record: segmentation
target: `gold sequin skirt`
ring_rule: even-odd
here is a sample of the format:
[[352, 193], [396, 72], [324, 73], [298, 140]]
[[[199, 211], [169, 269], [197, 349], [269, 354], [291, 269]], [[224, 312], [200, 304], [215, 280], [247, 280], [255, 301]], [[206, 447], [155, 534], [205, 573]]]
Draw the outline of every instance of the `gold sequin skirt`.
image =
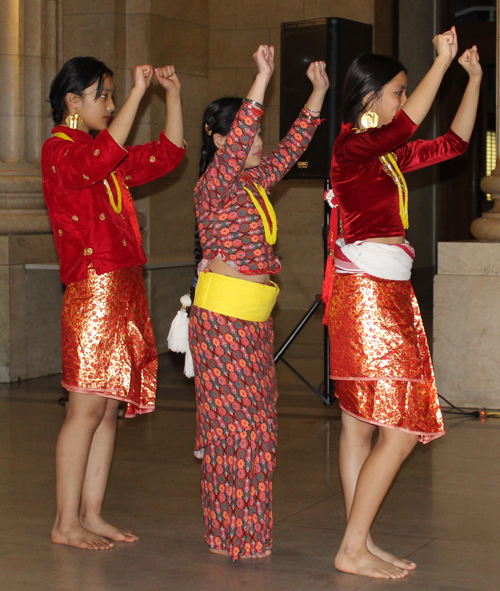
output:
[[150, 317], [141, 267], [137, 266], [116, 270], [99, 276], [91, 266], [86, 279], [68, 285], [64, 294], [61, 325], [62, 335], [63, 387], [72, 392], [96, 394], [127, 402], [126, 417], [154, 411], [158, 361], [157, 350]]
[[336, 382], [336, 393], [342, 410], [359, 419], [377, 425], [405, 430], [419, 435], [419, 439], [425, 443], [445, 434], [443, 418], [439, 402], [431, 358], [418, 304], [410, 281], [398, 281], [382, 279], [365, 274], [334, 274], [333, 294], [328, 313], [328, 324], [330, 339], [331, 376]]

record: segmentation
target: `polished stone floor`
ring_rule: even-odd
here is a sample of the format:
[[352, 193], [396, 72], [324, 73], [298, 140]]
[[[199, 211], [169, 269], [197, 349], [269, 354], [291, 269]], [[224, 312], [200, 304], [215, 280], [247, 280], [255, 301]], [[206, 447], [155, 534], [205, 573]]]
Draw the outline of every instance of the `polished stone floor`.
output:
[[[112, 522], [131, 529], [141, 536], [137, 544], [117, 544], [108, 552], [90, 552], [51, 544], [49, 538], [54, 512], [54, 444], [65, 410], [56, 402], [62, 393], [57, 376], [0, 387], [0, 591], [148, 591], [167, 590], [192, 591], [316, 591], [385, 590], [398, 587], [407, 591], [499, 591], [500, 583], [500, 422], [448, 416], [448, 436], [428, 445], [419, 445], [402, 469], [372, 529], [375, 540], [387, 549], [418, 562], [418, 569], [402, 581], [376, 581], [336, 572], [332, 561], [345, 524], [337, 464], [340, 418], [337, 406], [327, 407], [282, 364], [278, 364], [280, 385], [278, 466], [274, 486], [275, 532], [273, 554], [267, 559], [232, 563], [226, 558], [209, 554], [204, 542], [199, 493], [199, 464], [192, 454], [195, 423], [193, 385], [182, 377], [178, 359], [167, 354], [161, 358], [158, 412], [131, 420], [120, 419], [116, 450], [104, 514]], [[286, 356], [313, 381], [321, 382], [321, 326], [316, 318]], [[280, 320], [278, 342], [282, 339], [296, 318]]]

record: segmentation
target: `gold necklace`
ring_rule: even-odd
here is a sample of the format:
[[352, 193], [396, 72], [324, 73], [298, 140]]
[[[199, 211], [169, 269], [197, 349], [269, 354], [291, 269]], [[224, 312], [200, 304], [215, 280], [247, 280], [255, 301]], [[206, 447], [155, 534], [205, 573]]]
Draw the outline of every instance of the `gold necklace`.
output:
[[250, 197], [262, 220], [264, 228], [266, 240], [270, 245], [274, 245], [277, 238], [277, 219], [275, 211], [270, 201], [264, 188], [260, 185], [252, 181], [253, 186], [254, 185], [261, 196], [267, 208], [272, 225], [272, 230], [271, 230], [268, 219], [261, 205], [251, 190], [246, 187], [242, 187], [246, 190]]
[[389, 153], [379, 158], [383, 166], [384, 171], [390, 176], [397, 186], [399, 198], [399, 210], [404, 229], [409, 229], [408, 202], [408, 188], [405, 179], [398, 166], [395, 157], [393, 153]]
[[[114, 182], [117, 192], [118, 204], [115, 203], [113, 194], [110, 186], [106, 178], [103, 182], [106, 188], [109, 197], [110, 203], [114, 211], [118, 214], [120, 214], [122, 210], [122, 194], [120, 186], [116, 176], [112, 171], [111, 176]], [[55, 132], [55, 136], [68, 141], [75, 142], [68, 135], [62, 132]]]

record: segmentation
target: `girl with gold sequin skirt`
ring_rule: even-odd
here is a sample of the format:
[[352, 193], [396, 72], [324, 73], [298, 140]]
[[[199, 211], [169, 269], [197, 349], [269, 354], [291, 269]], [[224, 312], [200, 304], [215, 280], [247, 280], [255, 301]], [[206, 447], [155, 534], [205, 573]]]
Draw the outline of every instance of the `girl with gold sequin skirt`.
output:
[[[474, 125], [482, 73], [476, 46], [466, 51], [458, 60], [470, 76], [461, 104], [448, 132], [443, 136], [431, 141], [418, 140], [407, 143], [429, 111], [444, 75], [458, 51], [456, 30], [447, 32], [434, 38], [437, 56], [430, 70], [408, 99], [406, 68], [390, 57], [371, 54], [360, 56], [352, 64], [345, 82], [341, 132], [334, 145], [331, 173], [332, 188], [334, 193], [332, 213], [339, 212], [344, 236], [337, 240], [337, 215], [332, 215], [329, 262], [325, 277], [324, 294], [331, 347], [331, 374], [342, 411], [342, 427], [340, 443], [340, 470], [348, 521], [343, 541], [335, 559], [335, 566], [342, 571], [376, 578], [395, 579], [405, 577], [416, 565], [408, 560], [397, 558], [375, 545], [370, 536], [370, 528], [381, 504], [401, 464], [419, 440], [425, 444], [445, 433], [426, 336], [410, 279], [414, 250], [405, 239], [405, 230], [408, 226], [408, 196], [404, 173], [458, 156], [466, 150]], [[378, 426], [378, 440], [372, 448], [372, 436]]]
[[202, 459], [201, 474], [202, 502], [205, 521], [205, 537], [210, 551], [228, 556], [233, 559], [266, 557], [271, 553], [273, 520], [272, 513], [272, 481], [276, 460], [277, 429], [276, 416], [277, 386], [273, 355], [273, 330], [271, 314], [279, 289], [269, 278], [280, 270], [280, 263], [273, 251], [277, 233], [277, 220], [267, 194], [302, 155], [320, 122], [319, 115], [328, 84], [324, 62], [311, 63], [306, 73], [313, 85], [312, 94], [288, 133], [270, 155], [263, 155], [260, 127], [265, 91], [274, 69], [274, 48], [261, 45], [253, 56], [259, 71], [246, 99], [230, 98], [215, 100], [206, 109], [202, 125], [203, 140], [200, 167], [200, 179], [195, 189], [197, 224], [203, 257], [198, 268], [199, 276], [190, 319], [190, 347], [194, 361], [197, 408], [197, 432], [195, 454]]
[[[149, 65], [133, 67], [132, 72], [133, 86], [121, 110], [112, 121], [114, 84], [112, 71], [96, 58], [78, 57], [66, 62], [51, 84], [50, 99], [55, 127], [42, 149], [43, 189], [60, 262], [61, 281], [66, 285], [62, 313], [62, 385], [69, 391], [69, 404], [56, 446], [57, 515], [51, 536], [52, 542], [92, 550], [109, 549], [115, 541], [134, 542], [138, 536], [104, 522], [101, 512], [113, 453], [118, 404], [125, 401], [127, 418], [153, 411], [155, 407], [157, 354], [142, 274], [142, 266], [146, 261], [136, 214], [129, 188], [157, 179], [175, 168], [184, 156], [180, 85], [173, 66], [155, 69]], [[143, 97], [153, 78], [166, 89], [166, 123], [158, 141], [131, 147], [124, 145]]]

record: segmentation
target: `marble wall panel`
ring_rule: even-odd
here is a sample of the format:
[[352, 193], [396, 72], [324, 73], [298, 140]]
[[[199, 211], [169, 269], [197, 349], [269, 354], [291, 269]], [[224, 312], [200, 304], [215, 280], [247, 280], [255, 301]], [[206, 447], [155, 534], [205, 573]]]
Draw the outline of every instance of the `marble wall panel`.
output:
[[485, 276], [500, 276], [500, 245], [496, 242], [482, 242], [471, 240], [472, 241], [450, 242], [440, 242], [438, 245], [438, 275], [472, 276], [476, 275]]
[[260, 44], [269, 44], [270, 40], [270, 34], [269, 29], [264, 28], [260, 29], [243, 29], [221, 30], [214, 34], [210, 34], [209, 63], [210, 69], [221, 68], [250, 68], [253, 64], [253, 54]]
[[[150, 13], [153, 15], [167, 16], [167, 17], [181, 21], [186, 21], [196, 23], [203, 25], [208, 25], [209, 11], [209, 6], [207, 0], [190, 0], [187, 2], [184, 0], [150, 0]], [[177, 25], [182, 28], [182, 22]]]
[[[179, 78], [181, 85], [181, 94], [183, 113], [183, 119], [184, 127], [200, 127], [202, 116], [206, 106], [208, 82], [206, 77], [191, 75], [188, 73], [179, 73]], [[150, 99], [151, 109], [151, 120], [159, 124], [164, 121], [166, 112], [165, 103], [166, 96], [165, 91], [159, 84], [154, 84], [152, 90]]]
[[20, 100], [20, 87], [21, 71], [23, 58], [15, 53], [8, 55], [2, 55], [0, 61], [0, 78], [3, 82], [0, 88], [0, 116], [14, 116], [22, 114], [23, 106]]
[[[124, 25], [117, 19], [117, 26], [116, 35], [118, 51], [117, 52], [117, 60], [123, 61], [123, 66], [130, 68], [134, 65], [141, 65], [151, 63], [150, 30], [150, 22], [151, 16], [148, 14], [131, 14], [123, 17]], [[153, 64], [156, 66], [162, 66], [166, 64]]]
[[237, 0], [236, 7], [236, 12], [237, 28], [264, 28], [279, 27], [282, 22], [298, 21], [304, 19], [304, 0], [274, 0], [272, 3], [267, 0]]
[[206, 26], [196, 23], [175, 20], [160, 16], [152, 16], [150, 26], [151, 52], [151, 59], [154, 64], [160, 64], [164, 65], [173, 63], [179, 73], [188, 73], [192, 75], [206, 76], [208, 68], [208, 38]]
[[322, 235], [323, 213], [323, 193], [324, 189], [322, 181], [311, 181], [296, 180], [292, 181], [282, 181], [272, 191], [272, 202], [275, 208], [279, 224], [278, 240], [275, 250], [281, 258], [282, 270], [277, 277], [281, 290], [279, 301], [281, 309], [306, 309], [311, 305], [316, 293], [320, 293], [323, 276], [323, 246]]
[[[24, 270], [24, 279], [26, 306], [24, 331], [26, 335], [26, 378], [28, 379], [62, 372], [61, 349], [61, 327], [60, 320], [64, 287], [60, 280], [58, 271]], [[21, 355], [20, 351], [13, 351], [13, 355]], [[42, 299], [39, 294], [45, 294]], [[17, 377], [12, 373], [12, 379]]]
[[[24, 265], [11, 265], [8, 267], [9, 303], [9, 381], [14, 381], [18, 379], [26, 379], [28, 376], [29, 356], [27, 352], [29, 336], [27, 332], [28, 327], [27, 320], [28, 309], [25, 279], [25, 270]], [[39, 321], [43, 321], [40, 317]]]
[[115, 67], [116, 60], [115, 53], [115, 14], [107, 12], [96, 14], [96, 11], [82, 14], [67, 14], [63, 16], [63, 60], [66, 61], [72, 57], [92, 55], [99, 58], [112, 69]]
[[93, 14], [114, 13], [115, 11], [115, 0], [63, 0], [63, 15], [70, 15]]
[[433, 332], [434, 336], [433, 357], [438, 388], [439, 392], [455, 405], [475, 408], [500, 409], [500, 365], [498, 361], [498, 336], [500, 329], [500, 312], [498, 306], [498, 295], [500, 291], [500, 276], [458, 275], [436, 275], [434, 285], [434, 319]]
[[214, 69], [210, 69], [208, 73], [208, 102], [226, 96], [237, 96], [236, 84], [237, 74], [237, 68], [216, 68]]
[[8, 165], [17, 163], [19, 161], [21, 154], [20, 150], [21, 126], [20, 116], [16, 116], [0, 115], [0, 136], [1, 140], [0, 145], [0, 162]]
[[150, 230], [153, 237], [151, 245], [151, 255], [162, 256], [183, 260], [191, 260], [194, 244], [195, 218], [194, 209], [194, 199], [193, 192], [194, 184], [191, 179], [175, 179], [171, 180], [167, 178], [152, 183], [152, 188], [155, 192], [157, 188], [164, 187], [163, 191], [157, 191], [151, 202]]
[[304, 0], [304, 20], [328, 17], [336, 17], [345, 18], [362, 22], [373, 24], [374, 16], [374, 0]]
[[237, 28], [236, 11], [237, 0], [209, 0], [209, 27], [211, 32], [226, 29], [233, 29]]
[[4, 383], [9, 381], [9, 320], [10, 316], [9, 311], [10, 298], [9, 283], [9, 271], [7, 266], [0, 264], [0, 382]]

